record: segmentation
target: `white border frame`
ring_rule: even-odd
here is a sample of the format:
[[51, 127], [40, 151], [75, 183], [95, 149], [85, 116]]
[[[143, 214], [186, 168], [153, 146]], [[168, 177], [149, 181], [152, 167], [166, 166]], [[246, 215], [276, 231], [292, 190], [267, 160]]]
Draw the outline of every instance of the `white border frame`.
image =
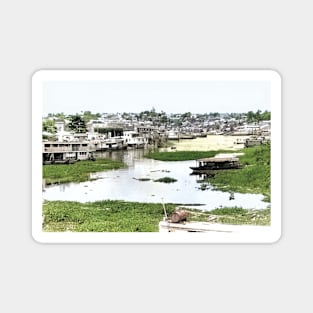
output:
[[[275, 70], [41, 70], [34, 73], [32, 77], [32, 235], [35, 241], [41, 243], [275, 243], [281, 238], [281, 77]], [[271, 85], [271, 211], [271, 226], [265, 231], [246, 234], [242, 233], [158, 233], [114, 233], [104, 232], [99, 233], [59, 232], [42, 232], [42, 225], [42, 116], [43, 94], [43, 83], [48, 80], [63, 81], [94, 81], [98, 80], [105, 81], [137, 81], [166, 80], [180, 81], [197, 81], [201, 80], [210, 81], [269, 81]]]

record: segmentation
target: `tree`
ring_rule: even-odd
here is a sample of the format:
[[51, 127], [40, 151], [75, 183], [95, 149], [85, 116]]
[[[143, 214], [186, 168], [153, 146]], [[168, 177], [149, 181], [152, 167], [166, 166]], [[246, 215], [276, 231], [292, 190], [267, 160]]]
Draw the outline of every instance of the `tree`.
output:
[[250, 122], [254, 121], [254, 115], [253, 111], [248, 111], [247, 114], [247, 121]]
[[261, 110], [257, 110], [255, 114], [255, 119], [257, 122], [258, 124], [261, 119], [261, 113], [262, 111]]
[[271, 113], [269, 111], [265, 110], [261, 115], [261, 120], [271, 120]]
[[84, 111], [83, 116], [83, 118], [86, 124], [88, 122], [91, 120], [97, 120], [100, 116], [101, 118], [101, 114], [99, 113], [95, 113], [95, 114], [90, 111]]
[[47, 120], [43, 120], [42, 125], [42, 139], [47, 140], [55, 140], [56, 138], [57, 128], [55, 125], [55, 124], [54, 120], [46, 119]]
[[77, 133], [84, 133], [87, 131], [86, 124], [83, 118], [78, 114], [74, 115], [72, 115], [69, 117], [70, 121], [69, 126], [68, 124], [69, 129]]
[[55, 134], [57, 131], [57, 126], [56, 128], [54, 120], [47, 119], [42, 122], [42, 129], [44, 132], [48, 132], [52, 134]]
[[259, 123], [259, 121], [266, 120], [270, 120], [271, 118], [271, 113], [268, 111], [264, 111], [263, 114], [261, 110], [258, 110], [254, 113], [253, 111], [249, 111], [247, 114], [247, 121], [250, 122], [255, 122]]
[[189, 119], [191, 118], [191, 112], [186, 112], [182, 114], [181, 117], [182, 120]]

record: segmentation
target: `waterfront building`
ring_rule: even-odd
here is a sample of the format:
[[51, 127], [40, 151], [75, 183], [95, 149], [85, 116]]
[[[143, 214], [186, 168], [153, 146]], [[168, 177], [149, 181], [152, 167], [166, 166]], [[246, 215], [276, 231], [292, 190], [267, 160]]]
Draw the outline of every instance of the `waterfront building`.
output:
[[74, 141], [76, 142], [69, 142], [47, 141], [43, 141], [42, 144], [42, 152], [43, 164], [71, 163], [72, 162], [81, 160], [85, 160], [93, 158], [93, 154], [96, 150], [93, 144], [87, 141], [80, 142]]

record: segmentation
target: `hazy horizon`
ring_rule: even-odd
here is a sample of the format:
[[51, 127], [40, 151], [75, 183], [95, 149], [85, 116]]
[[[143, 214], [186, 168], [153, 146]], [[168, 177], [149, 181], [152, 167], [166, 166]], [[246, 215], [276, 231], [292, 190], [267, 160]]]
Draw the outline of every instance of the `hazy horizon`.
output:
[[[126, 111], [108, 112], [95, 112], [88, 110], [77, 112], [70, 113], [60, 112], [48, 112], [48, 114], [44, 115], [43, 116], [43, 117], [47, 117], [50, 113], [52, 115], [63, 114], [66, 116], [76, 115], [76, 114], [80, 115], [84, 113], [89, 111], [92, 114], [101, 114], [99, 115], [107, 114], [111, 115], [120, 114], [125, 114], [123, 113], [130, 114], [138, 114], [145, 111], [151, 111], [151, 109], [148, 109], [143, 111], [137, 112]], [[172, 115], [181, 114], [188, 113], [188, 112], [195, 115], [201, 115], [208, 114], [208, 115], [217, 113], [221, 115], [240, 114], [246, 114], [250, 111], [255, 112], [258, 110], [250, 110], [246, 112], [217, 112], [219, 111], [202, 113], [190, 111], [182, 112], [165, 112], [166, 115], [169, 115], [174, 114]], [[261, 110], [261, 113], [266, 112], [264, 111], [271, 112], [270, 110], [269, 110]], [[155, 110], [156, 113], [160, 113], [163, 111], [159, 111]]]
[[196, 114], [215, 113], [242, 113], [250, 111], [265, 110], [270, 111], [270, 81], [224, 81], [220, 82], [204, 81], [192, 81], [188, 82], [184, 81], [127, 81], [123, 82], [91, 81], [46, 81], [43, 86], [43, 116], [50, 114], [63, 113], [66, 115], [70, 115], [87, 111], [94, 113], [139, 113], [145, 111], [150, 111], [153, 107], [157, 113], [163, 111], [168, 114], [190, 112]]

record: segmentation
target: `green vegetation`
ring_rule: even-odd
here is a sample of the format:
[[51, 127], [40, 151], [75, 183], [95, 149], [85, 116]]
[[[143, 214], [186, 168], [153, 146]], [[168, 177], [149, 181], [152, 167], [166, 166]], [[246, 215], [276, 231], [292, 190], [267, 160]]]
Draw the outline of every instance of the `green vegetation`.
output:
[[[67, 231], [80, 232], [158, 232], [158, 225], [164, 216], [163, 204], [159, 203], [143, 203], [106, 200], [86, 203], [63, 201], [45, 201], [43, 205], [43, 231], [50, 232], [63, 232]], [[187, 221], [209, 221], [213, 223], [239, 224], [266, 225], [270, 225], [270, 210], [245, 210], [241, 208], [224, 208], [211, 211], [203, 211], [195, 209], [185, 209], [189, 212]], [[175, 204], [166, 204], [167, 215], [170, 216], [174, 211], [177, 205]]]
[[93, 113], [90, 111], [84, 111], [83, 114], [83, 116], [82, 116], [85, 122], [86, 123], [87, 123], [91, 120], [96, 120], [101, 117], [101, 114], [99, 113]]
[[47, 140], [55, 140], [55, 136], [57, 132], [57, 128], [55, 125], [55, 121], [53, 120], [47, 119], [42, 122], [42, 129], [43, 133], [42, 135], [42, 139]]
[[251, 111], [247, 112], [247, 122], [255, 122], [259, 123], [259, 121], [266, 120], [270, 120], [271, 118], [271, 112], [270, 112], [266, 110], [263, 113], [261, 110], [257, 110], [256, 112]]
[[86, 123], [83, 117], [80, 116], [82, 115], [77, 114], [75, 115], [71, 115], [69, 116], [70, 122], [68, 126], [68, 127], [71, 131], [75, 131], [77, 133], [84, 133], [88, 130], [87, 129]]
[[[84, 203], [64, 201], [46, 201], [43, 205], [43, 231], [47, 231], [60, 232], [64, 231], [85, 232], [158, 232], [158, 225], [164, 216], [164, 212], [162, 204], [129, 202], [119, 201], [99, 201], [91, 203]], [[175, 210], [175, 204], [166, 205], [166, 209], [169, 214]]]
[[44, 132], [48, 132], [52, 134], [55, 134], [57, 131], [57, 127], [55, 125], [55, 121], [53, 120], [47, 119], [42, 122], [42, 129]]
[[161, 178], [160, 178], [156, 180], [153, 181], [155, 182], [159, 182], [168, 183], [172, 183], [177, 181], [176, 179], [169, 177], [163, 177]]
[[145, 155], [145, 157], [162, 161], [177, 161], [194, 160], [202, 158], [212, 157], [219, 153], [234, 153], [234, 151], [226, 150], [220, 150], [218, 151], [184, 151], [162, 152], [152, 152]]
[[[43, 230], [47, 232], [63, 232], [67, 231], [80, 232], [158, 232], [158, 225], [164, 216], [163, 205], [159, 203], [144, 203], [106, 200], [86, 203], [63, 201], [44, 201], [43, 206]], [[237, 170], [225, 170], [215, 171], [216, 175], [201, 183], [200, 188], [204, 190], [210, 185], [217, 189], [225, 191], [247, 193], [260, 193], [266, 196], [264, 201], [270, 201], [270, 144], [242, 149], [237, 152], [244, 152], [243, 156], [239, 156], [240, 162], [245, 167]], [[43, 176], [47, 184], [87, 181], [90, 173], [120, 168], [126, 166], [122, 163], [108, 159], [99, 159], [95, 161], [81, 161], [73, 164], [59, 165], [43, 165]], [[208, 221], [214, 223], [235, 224], [270, 225], [270, 208], [263, 210], [248, 210], [236, 207], [226, 207], [208, 211], [193, 209], [186, 209], [189, 213], [187, 221]], [[219, 153], [227, 153], [227, 151], [179, 151], [175, 152], [152, 153], [148, 156], [162, 160], [187, 160], [213, 156]], [[173, 213], [178, 204], [165, 204], [168, 216]], [[172, 182], [176, 179], [169, 177], [165, 177], [154, 181]], [[150, 178], [137, 178], [144, 181]]]
[[[243, 153], [245, 154], [239, 157], [240, 163], [245, 167], [237, 170], [224, 170], [214, 171], [215, 176], [207, 181], [200, 181], [203, 183], [209, 182], [215, 189], [232, 192], [249, 193], [259, 193], [265, 196], [264, 201], [270, 202], [270, 145], [262, 145], [243, 149], [236, 152]], [[146, 157], [164, 161], [179, 161], [196, 159], [208, 157], [212, 157], [219, 153], [233, 153], [234, 151], [221, 150], [217, 151], [186, 151], [164, 152], [153, 152], [146, 155]], [[206, 185], [201, 185], [200, 188], [205, 190]]]
[[214, 210], [210, 211], [188, 210], [189, 214], [188, 220], [193, 221], [208, 221], [216, 223], [228, 224], [239, 225], [270, 225], [270, 209], [258, 210], [249, 210], [241, 208], [235, 207], [225, 207], [221, 208], [218, 208]]
[[209, 179], [210, 184], [216, 189], [224, 191], [247, 193], [259, 193], [264, 195], [266, 201], [270, 202], [270, 145], [263, 145], [261, 146], [251, 147], [243, 149], [244, 155], [239, 156], [240, 163], [244, 165], [244, 168], [236, 170], [226, 170], [216, 171], [214, 178]]
[[[80, 115], [82, 119], [83, 119], [85, 123], [89, 122], [91, 120], [96, 120], [101, 117], [101, 114], [99, 113], [93, 113], [90, 111], [83, 111], [85, 112], [76, 113], [76, 115]], [[60, 112], [62, 113], [50, 113], [46, 116], [49, 118], [53, 118], [54, 117], [60, 119], [64, 119], [62, 120], [74, 115], [67, 115], [63, 113], [65, 112]]]
[[121, 162], [110, 160], [112, 159], [97, 159], [96, 161], [92, 161], [88, 160], [80, 161], [73, 164], [47, 165], [43, 165], [43, 177], [47, 185], [52, 184], [58, 183], [77, 182], [81, 182], [89, 180], [90, 173], [99, 172], [125, 167], [125, 164]]

